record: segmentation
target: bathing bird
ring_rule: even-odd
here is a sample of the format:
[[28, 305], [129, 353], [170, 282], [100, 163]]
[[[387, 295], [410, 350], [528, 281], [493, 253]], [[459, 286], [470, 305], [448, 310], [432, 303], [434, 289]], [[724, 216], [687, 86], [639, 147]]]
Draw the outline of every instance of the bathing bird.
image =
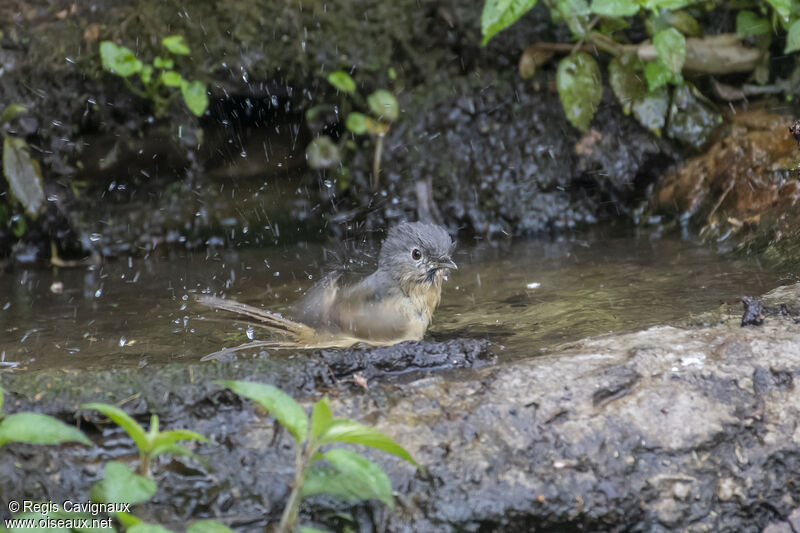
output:
[[372, 346], [388, 346], [402, 341], [422, 339], [440, 302], [443, 281], [451, 269], [458, 269], [452, 258], [455, 245], [446, 230], [439, 225], [417, 222], [404, 222], [390, 228], [379, 252], [377, 269], [359, 282], [346, 285], [340, 273], [331, 273], [313, 286], [292, 309], [293, 320], [272, 312], [231, 300], [201, 294], [197, 299], [199, 303], [212, 308], [230, 312], [252, 319], [252, 326], [263, 328], [276, 335], [277, 339], [254, 341], [207, 355], [202, 360], [214, 359], [229, 352], [255, 348], [345, 348], [361, 343]]

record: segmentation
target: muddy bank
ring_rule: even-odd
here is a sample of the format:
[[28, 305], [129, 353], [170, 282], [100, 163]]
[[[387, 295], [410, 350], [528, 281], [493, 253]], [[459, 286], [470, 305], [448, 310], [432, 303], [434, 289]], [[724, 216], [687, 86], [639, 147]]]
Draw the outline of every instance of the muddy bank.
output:
[[[96, 9], [50, 0], [6, 4], [0, 12], [1, 92], [10, 101], [28, 106], [28, 114], [11, 128], [31, 145], [44, 170], [48, 210], [19, 242], [10, 229], [0, 226], [0, 255], [26, 259], [49, 257], [51, 240], [65, 258], [96, 251], [106, 255], [145, 253], [157, 246], [261, 245], [383, 227], [396, 219], [429, 215], [466, 234], [521, 235], [580, 227], [628, 212], [643, 191], [677, 155], [671, 145], [654, 137], [621, 112], [608, 89], [587, 141], [565, 121], [552, 85], [555, 72], [546, 68], [533, 80], [521, 81], [515, 65], [521, 51], [536, 39], [558, 40], [546, 9], [535, 10], [484, 48], [480, 48], [480, 5], [444, 1], [289, 5], [269, 0], [250, 0], [222, 10], [215, 2], [142, 1], [135, 9], [106, 1]], [[341, 116], [308, 126], [303, 113], [317, 104], [343, 105], [343, 99], [325, 81], [326, 73], [342, 68], [352, 72], [362, 94], [384, 86], [394, 88], [400, 102], [400, 118], [386, 137], [380, 190], [369, 189], [374, 143], [359, 137], [344, 161], [345, 174], [311, 171], [305, 164], [304, 146], [318, 133], [342, 134]], [[211, 97], [210, 111], [198, 121], [176, 100], [163, 120], [154, 118], [150, 103], [132, 95], [120, 79], [102, 71], [97, 47], [104, 38], [132, 46], [144, 59], [156, 54], [163, 35], [183, 34], [194, 52], [179, 64], [181, 72], [207, 82]], [[387, 78], [390, 66], [398, 74], [395, 83]]]
[[[630, 334], [602, 336], [566, 345], [558, 354], [468, 370], [373, 378], [367, 391], [345, 381], [337, 385], [321, 378], [314, 359], [293, 358], [290, 372], [275, 372], [267, 360], [186, 367], [182, 373], [134, 372], [53, 376], [43, 374], [4, 378], [4, 386], [15, 393], [7, 402], [7, 411], [31, 407], [73, 421], [77, 402], [87, 399], [114, 401], [141, 388], [124, 406], [143, 421], [150, 410], [160, 413], [164, 427], [190, 427], [212, 438], [215, 444], [198, 446], [195, 451], [209, 463], [204, 467], [186, 459], [162, 459], [155, 467], [160, 493], [138, 513], [174, 526], [188, 519], [212, 516], [248, 532], [279, 516], [291, 477], [291, 437], [237, 398], [210, 385], [205, 379], [248, 376], [273, 383], [302, 397], [305, 406], [327, 392], [336, 416], [351, 416], [393, 435], [426, 469], [423, 474], [385, 456], [373, 455], [390, 473], [399, 501], [394, 513], [364, 505], [353, 508], [317, 499], [305, 511], [321, 523], [336, 524], [335, 510], [350, 509], [362, 531], [548, 531], [760, 531], [770, 523], [784, 521], [798, 504], [800, 493], [793, 479], [800, 464], [797, 425], [800, 409], [795, 378], [800, 372], [800, 327], [793, 316], [800, 310], [800, 285], [775, 290], [765, 299], [766, 319], [761, 327], [740, 327], [741, 307], [725, 308], [693, 319], [683, 327], [661, 326]], [[4, 499], [44, 494], [56, 500], [85, 494], [102, 469], [94, 459], [129, 458], [133, 449], [118, 430], [84, 421], [82, 426], [101, 447], [88, 452], [71, 446], [62, 450], [9, 446], [0, 463]], [[424, 359], [430, 352], [478, 356], [485, 349], [455, 341], [443, 349], [426, 343], [403, 345]]]

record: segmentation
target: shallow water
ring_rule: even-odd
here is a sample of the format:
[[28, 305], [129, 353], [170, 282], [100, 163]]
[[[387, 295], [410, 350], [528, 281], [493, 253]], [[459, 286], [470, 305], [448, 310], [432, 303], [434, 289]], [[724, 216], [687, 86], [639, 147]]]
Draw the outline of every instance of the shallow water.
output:
[[[207, 353], [248, 341], [245, 328], [190, 301], [193, 293], [205, 290], [281, 312], [321, 275], [326, 262], [334, 259], [329, 249], [319, 245], [298, 245], [216, 253], [170, 253], [163, 256], [113, 261], [99, 267], [76, 269], [24, 270], [0, 275], [0, 371], [20, 371], [47, 368], [107, 368], [176, 362], [194, 363]], [[587, 239], [564, 239], [495, 244], [460, 244], [455, 259], [460, 268], [446, 282], [441, 304], [428, 337], [439, 341], [460, 336], [489, 338], [503, 348], [497, 352], [504, 358], [536, 356], [564, 342], [613, 331], [626, 331], [684, 319], [692, 314], [712, 310], [743, 295], [760, 294], [789, 281], [755, 261], [726, 259], [703, 247], [673, 239], [593, 236]], [[52, 284], [64, 284], [61, 294], [51, 291]]]

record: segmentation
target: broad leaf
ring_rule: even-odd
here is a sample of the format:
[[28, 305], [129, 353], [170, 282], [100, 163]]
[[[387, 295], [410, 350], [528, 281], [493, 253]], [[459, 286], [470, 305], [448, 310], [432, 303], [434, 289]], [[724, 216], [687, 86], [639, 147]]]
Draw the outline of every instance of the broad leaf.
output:
[[644, 0], [642, 6], [646, 9], [657, 11], [662, 9], [671, 11], [680, 9], [692, 4], [697, 0]]
[[355, 112], [351, 112], [348, 116], [345, 123], [346, 128], [350, 131], [355, 134], [360, 135], [365, 133], [367, 129], [366, 121], [367, 117], [361, 113]]
[[68, 442], [77, 442], [87, 445], [92, 444], [87, 437], [76, 428], [68, 425], [50, 416], [38, 413], [24, 412], [7, 416], [0, 421], [0, 446], [5, 443], [14, 442], [47, 445]]
[[348, 94], [354, 93], [356, 89], [356, 84], [349, 74], [343, 71], [335, 71], [328, 75], [327, 79], [330, 84], [338, 90]]
[[326, 396], [314, 404], [311, 419], [311, 431], [310, 440], [314, 441], [328, 430], [333, 420], [332, 414], [329, 405], [329, 401]]
[[143, 521], [137, 517], [131, 514], [121, 511], [114, 514], [116, 518], [125, 528], [129, 528], [135, 525], [143, 523]]
[[399, 108], [398, 103], [394, 95], [389, 91], [381, 89], [374, 92], [368, 96], [367, 101], [369, 107], [376, 116], [390, 122], [397, 120], [399, 113]]
[[407, 451], [388, 436], [370, 427], [349, 419], [334, 419], [331, 423], [329, 428], [319, 439], [320, 445], [342, 442], [362, 445], [382, 450], [402, 458], [415, 465], [417, 464]]
[[621, 56], [613, 58], [609, 64], [609, 78], [610, 84], [615, 95], [622, 106], [625, 113], [630, 113], [631, 107], [634, 100], [643, 96], [648, 93], [647, 84], [644, 76], [642, 63], [635, 54], [625, 54]]
[[184, 81], [181, 85], [181, 92], [185, 103], [191, 112], [198, 117], [202, 116], [208, 108], [209, 102], [205, 84], [197, 80], [190, 82]]
[[585, 36], [588, 30], [588, 16], [592, 13], [586, 0], [557, 0], [557, 7], [560, 14], [574, 35], [581, 37]]
[[103, 68], [108, 71], [123, 77], [127, 77], [142, 71], [143, 64], [128, 47], [118, 46], [114, 43], [110, 41], [103, 41], [100, 45], [101, 60]]
[[669, 83], [674, 77], [673, 73], [661, 60], [645, 63], [644, 71], [648, 84], [649, 90], [653, 91]]
[[378, 499], [374, 491], [364, 480], [347, 475], [334, 468], [314, 466], [307, 471], [301, 490], [302, 498], [318, 494], [324, 494], [350, 501], [357, 501], [373, 499]]
[[109, 418], [124, 430], [133, 440], [140, 451], [149, 451], [149, 445], [146, 434], [142, 426], [123, 410], [115, 406], [102, 403], [88, 403], [81, 406], [82, 409], [89, 409], [97, 411]]
[[104, 478], [92, 486], [90, 492], [91, 500], [98, 503], [127, 503], [134, 505], [148, 500], [156, 493], [157, 487], [155, 481], [135, 474], [123, 464], [115, 461], [111, 461], [105, 465]]
[[0, 125], [10, 122], [19, 116], [28, 111], [24, 106], [17, 104], [9, 104], [3, 111], [0, 115]]
[[644, 126], [657, 135], [661, 136], [662, 129], [666, 122], [667, 113], [669, 105], [669, 89], [664, 85], [644, 96], [633, 101], [632, 108], [633, 113], [637, 120]]
[[760, 17], [751, 11], [744, 10], [737, 13], [736, 24], [736, 32], [741, 37], [755, 36], [769, 33], [770, 29], [769, 21], [765, 18]]
[[536, 5], [537, 0], [486, 0], [483, 7], [481, 19], [482, 43], [485, 46], [494, 35], [511, 25]]
[[44, 207], [45, 199], [41, 170], [37, 162], [31, 158], [27, 143], [22, 139], [7, 134], [3, 146], [3, 170], [11, 192], [16, 199], [22, 205], [26, 212], [32, 219], [36, 219]]
[[676, 28], [669, 28], [658, 32], [653, 39], [654, 47], [661, 61], [674, 73], [680, 73], [683, 68], [686, 52], [686, 42], [684, 37]]
[[162, 39], [162, 43], [165, 48], [170, 52], [177, 55], [190, 55], [190, 50], [184, 39], [183, 35], [172, 35], [174, 36], [169, 36]]
[[331, 533], [330, 531], [318, 529], [316, 528], [305, 526], [299, 526], [298, 530], [299, 528], [300, 533]]
[[203, 520], [194, 522], [187, 528], [186, 533], [233, 533], [233, 530], [218, 522], [210, 520]]
[[340, 472], [350, 478], [359, 482], [364, 486], [364, 490], [373, 493], [369, 498], [379, 500], [391, 508], [393, 507], [391, 483], [385, 472], [375, 463], [363, 456], [353, 451], [345, 449], [333, 449], [324, 453], [324, 458]]
[[602, 85], [600, 71], [595, 61], [587, 54], [581, 52], [562, 59], [558, 67], [556, 83], [560, 99], [566, 116], [572, 125], [583, 131], [588, 130], [589, 125], [602, 97]]
[[126, 530], [126, 533], [175, 533], [171, 530], [169, 530], [157, 524], [146, 523], [142, 522], [131, 527]]
[[791, 13], [792, 7], [792, 0], [766, 0], [775, 10], [780, 17], [786, 21], [788, 21]]
[[179, 87], [183, 84], [183, 79], [180, 74], [174, 71], [163, 71], [161, 74], [161, 82], [165, 85], [169, 87]]
[[800, 49], [800, 19], [793, 22], [789, 28], [787, 34], [786, 45], [783, 53], [789, 53], [794, 52]]
[[608, 17], [625, 17], [635, 15], [639, 10], [639, 5], [633, 0], [593, 0], [591, 7], [592, 13]]
[[268, 410], [292, 435], [299, 445], [307, 435], [308, 423], [308, 418], [300, 405], [288, 395], [274, 386], [251, 382], [226, 380], [228, 381], [215, 381], [214, 383], [228, 388], [237, 394], [250, 399]]
[[312, 140], [306, 148], [306, 157], [309, 167], [317, 169], [334, 167], [340, 163], [340, 155], [338, 147], [327, 135], [323, 135]]
[[190, 440], [207, 443], [209, 440], [201, 434], [185, 429], [179, 429], [175, 430], [171, 430], [158, 433], [151, 442], [152, 457], [167, 452], [178, 442]]

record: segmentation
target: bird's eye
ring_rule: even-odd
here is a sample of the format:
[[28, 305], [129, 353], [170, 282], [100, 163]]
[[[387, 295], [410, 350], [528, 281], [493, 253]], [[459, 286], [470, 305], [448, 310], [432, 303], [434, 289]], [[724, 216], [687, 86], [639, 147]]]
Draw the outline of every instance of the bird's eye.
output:
[[418, 249], [416, 248], [412, 250], [412, 259], [417, 260], [421, 259], [422, 255], [421, 251]]

